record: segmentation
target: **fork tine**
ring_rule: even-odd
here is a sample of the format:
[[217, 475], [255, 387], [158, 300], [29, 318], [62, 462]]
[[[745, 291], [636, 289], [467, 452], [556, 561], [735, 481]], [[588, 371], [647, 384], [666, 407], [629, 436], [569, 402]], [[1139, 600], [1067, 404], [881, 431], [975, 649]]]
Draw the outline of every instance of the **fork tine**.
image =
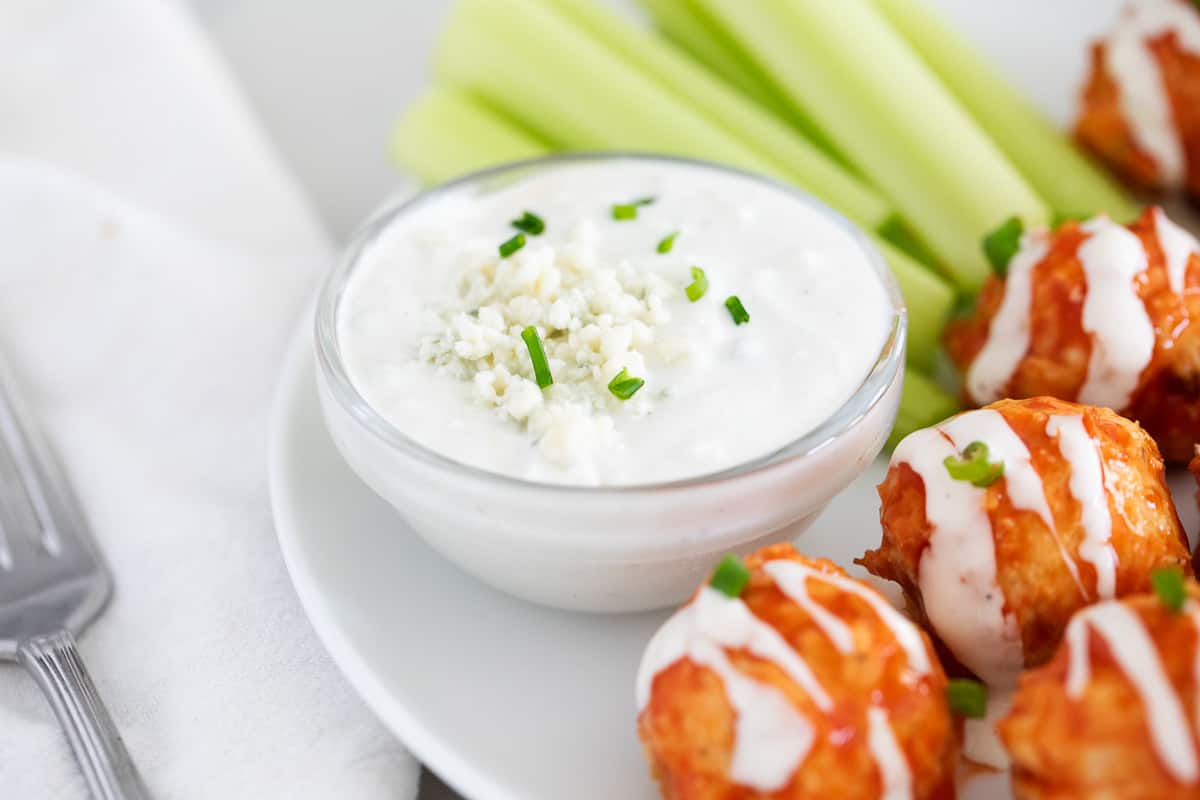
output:
[[[0, 424], [0, 551], [0, 568], [11, 569], [16, 555], [15, 550], [33, 550], [38, 540], [38, 521], [29, 503], [28, 496], [24, 487], [25, 479], [15, 458], [4, 428]], [[0, 414], [4, 414], [0, 400]]]
[[35, 449], [38, 443], [31, 440], [28, 426], [23, 424], [19, 409], [7, 387], [7, 372], [0, 365], [0, 490], [0, 536], [3, 552], [0, 557], [11, 568], [16, 532], [25, 529], [33, 542], [51, 557], [58, 556], [62, 550], [62, 537], [51, 509], [51, 502], [45, 493], [45, 487], [53, 485], [46, 472], [47, 464]]
[[31, 672], [51, 703], [94, 796], [143, 800], [149, 796], [79, 657], [73, 639], [100, 613], [112, 593], [112, 580], [62, 470], [24, 405], [0, 356], [0, 572], [0, 658], [19, 661]]
[[11, 569], [13, 565], [12, 554], [7, 541], [8, 535], [6, 530], [7, 524], [0, 521], [0, 570], [6, 571]]
[[23, 494], [20, 488], [20, 478], [6, 446], [0, 440], [0, 569], [11, 569], [13, 565], [13, 555], [10, 540], [22, 530], [28, 530], [26, 517], [21, 513], [23, 502]]

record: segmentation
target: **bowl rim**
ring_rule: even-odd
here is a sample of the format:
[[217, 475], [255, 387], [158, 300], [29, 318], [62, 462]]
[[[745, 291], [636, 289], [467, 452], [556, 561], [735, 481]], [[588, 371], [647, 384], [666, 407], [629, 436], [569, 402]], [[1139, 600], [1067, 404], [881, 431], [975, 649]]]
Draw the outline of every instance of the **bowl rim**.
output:
[[[596, 496], [611, 495], [622, 496], [683, 490], [730, 481], [782, 467], [816, 454], [853, 429], [878, 407], [890, 389], [903, 375], [907, 326], [906, 308], [899, 287], [883, 256], [871, 239], [846, 217], [807, 192], [776, 179], [728, 165], [693, 158], [632, 151], [584, 151], [534, 157], [480, 169], [411, 195], [406, 193], [383, 203], [353, 234], [324, 281], [316, 302], [314, 333], [317, 361], [330, 393], [342, 409], [368, 434], [400, 455], [453, 476], [520, 490]], [[504, 474], [458, 461], [414, 440], [372, 407], [351, 380], [340, 353], [337, 322], [341, 301], [364, 254], [397, 219], [442, 195], [523, 172], [574, 164], [629, 160], [687, 166], [743, 177], [784, 192], [847, 232], [867, 256], [889, 299], [890, 329], [873, 367], [848, 399], [824, 421], [804, 434], [756, 458], [714, 472], [654, 483], [593, 485], [545, 482]]]

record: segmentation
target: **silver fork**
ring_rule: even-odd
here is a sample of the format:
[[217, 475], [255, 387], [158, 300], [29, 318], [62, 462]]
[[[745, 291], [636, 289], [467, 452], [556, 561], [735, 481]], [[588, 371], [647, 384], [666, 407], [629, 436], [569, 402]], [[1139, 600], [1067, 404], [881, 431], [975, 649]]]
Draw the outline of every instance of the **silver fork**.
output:
[[123, 743], [86, 670], [75, 645], [75, 638], [104, 608], [112, 589], [111, 579], [78, 506], [52, 456], [15, 392], [10, 374], [0, 360], [0, 660], [16, 660], [26, 668], [43, 691], [60, 722], [93, 797], [103, 800], [142, 800], [149, 796]]

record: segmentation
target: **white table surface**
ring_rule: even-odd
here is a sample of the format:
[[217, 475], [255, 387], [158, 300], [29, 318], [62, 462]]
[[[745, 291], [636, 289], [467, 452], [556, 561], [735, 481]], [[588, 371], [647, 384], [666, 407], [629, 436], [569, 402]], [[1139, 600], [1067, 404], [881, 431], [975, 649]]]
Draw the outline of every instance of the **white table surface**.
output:
[[[342, 239], [395, 187], [399, 177], [386, 158], [386, 138], [398, 115], [428, 82], [429, 53], [451, 0], [188, 0], [228, 61], [272, 137], [304, 185], [333, 234]], [[1072, 106], [1073, 87], [1027, 74], [1031, 66], [1019, 59], [1019, 49], [1005, 48], [999, 40], [1020, 29], [1027, 48], [1055, 47], [1055, 24], [1044, 24], [1033, 28], [1012, 17], [1003, 4], [979, 5], [968, 0], [934, 0], [981, 48], [997, 57], [1002, 70], [1031, 91], [1041, 107], [1059, 112]], [[457, 796], [429, 774], [423, 776], [421, 800], [451, 800]], [[1074, 12], [1071, 23], [1099, 30], [1115, 2], [1104, 1], [1089, 20]], [[629, 0], [610, 0], [628, 8]]]
[[[386, 137], [398, 114], [427, 82], [428, 53], [450, 0], [190, 0], [256, 107], [268, 131], [304, 185], [334, 236], [344, 238], [396, 185], [398, 174], [386, 161]], [[427, 771], [423, 772], [419, 800], [455, 800], [459, 796]]]

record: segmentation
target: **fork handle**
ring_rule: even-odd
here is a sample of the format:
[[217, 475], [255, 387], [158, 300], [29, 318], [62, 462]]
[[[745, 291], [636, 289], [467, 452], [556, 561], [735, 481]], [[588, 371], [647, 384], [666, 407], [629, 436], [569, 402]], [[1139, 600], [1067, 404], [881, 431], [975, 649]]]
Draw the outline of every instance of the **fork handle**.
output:
[[18, 648], [18, 658], [43, 691], [62, 727], [94, 800], [148, 800], [149, 795], [109, 714], [98, 694], [79, 654], [72, 634], [65, 630], [24, 641]]

